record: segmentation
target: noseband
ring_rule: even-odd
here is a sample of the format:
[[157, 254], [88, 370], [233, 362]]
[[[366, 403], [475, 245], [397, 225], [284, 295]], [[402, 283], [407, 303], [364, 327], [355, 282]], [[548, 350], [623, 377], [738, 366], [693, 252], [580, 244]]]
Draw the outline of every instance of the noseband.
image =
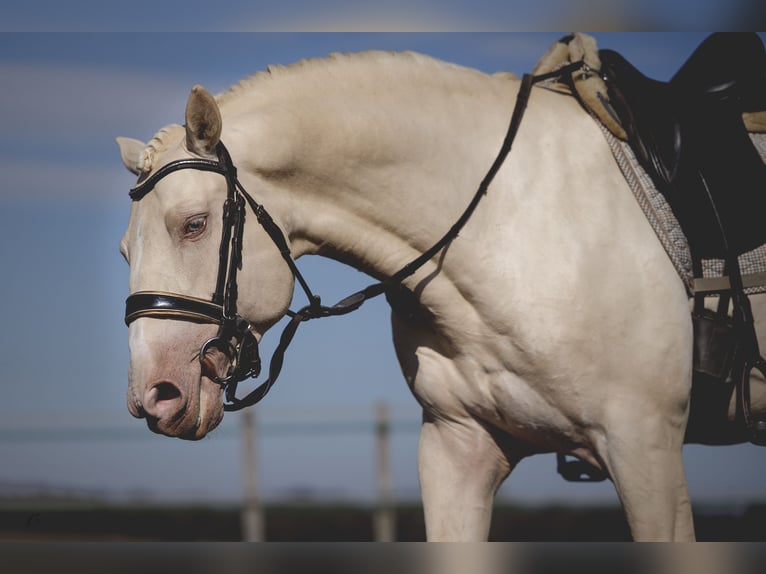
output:
[[[266, 395], [278, 378], [284, 359], [284, 354], [301, 322], [317, 318], [343, 315], [359, 308], [366, 300], [385, 293], [392, 306], [404, 296], [415, 301], [415, 297], [401, 282], [414, 273], [457, 236], [472, 214], [508, 154], [521, 122], [533, 84], [580, 68], [584, 64], [576, 63], [551, 73], [537, 76], [524, 75], [505, 139], [497, 157], [477, 189], [471, 202], [458, 220], [439, 241], [388, 279], [372, 285], [347, 297], [330, 307], [322, 305], [320, 296], [314, 295], [296, 265], [284, 235], [263, 206], [254, 200], [238, 180], [236, 168], [226, 147], [220, 142], [216, 145], [217, 160], [201, 159], [179, 159], [166, 164], [131, 190], [129, 194], [133, 201], [139, 201], [151, 191], [161, 179], [179, 170], [190, 169], [218, 173], [226, 178], [227, 194], [223, 211], [223, 226], [219, 252], [219, 264], [215, 291], [210, 301], [179, 294], [154, 291], [139, 291], [127, 297], [125, 320], [127, 325], [140, 318], [172, 319], [219, 325], [218, 333], [202, 345], [199, 352], [202, 373], [225, 390], [224, 410], [235, 411], [257, 403]], [[249, 323], [237, 313], [237, 271], [242, 268], [242, 249], [246, 204], [250, 206], [258, 221], [275, 245], [308, 298], [309, 304], [297, 311], [287, 311], [292, 320], [285, 327], [270, 362], [267, 380], [243, 398], [236, 398], [237, 385], [242, 381], [260, 375], [261, 365], [257, 340]], [[214, 350], [223, 353], [229, 360], [228, 372], [222, 378], [205, 363], [209, 352]]]

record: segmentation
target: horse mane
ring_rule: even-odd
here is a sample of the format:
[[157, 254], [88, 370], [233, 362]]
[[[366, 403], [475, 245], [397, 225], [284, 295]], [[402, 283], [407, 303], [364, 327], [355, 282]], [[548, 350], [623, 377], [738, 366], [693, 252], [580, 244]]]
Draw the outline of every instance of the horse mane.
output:
[[461, 71], [471, 74], [480, 74], [480, 72], [453, 63], [445, 62], [421, 53], [410, 51], [399, 52], [371, 50], [357, 53], [331, 53], [327, 57], [304, 59], [289, 65], [270, 65], [263, 71], [258, 71], [234, 85], [227, 91], [215, 96], [220, 106], [225, 106], [234, 100], [261, 90], [267, 90], [274, 86], [281, 90], [286, 85], [298, 83], [320, 89], [326, 89], [329, 79], [338, 84], [365, 82], [381, 80], [388, 85], [401, 82], [403, 77], [424, 79], [424, 68]]
[[[384, 85], [392, 88], [404, 84], [424, 85], [437, 77], [443, 82], [467, 83], [487, 75], [474, 69], [443, 61], [424, 54], [412, 51], [387, 51], [371, 50], [357, 53], [331, 53], [327, 57], [303, 59], [288, 65], [268, 65], [266, 70], [258, 71], [230, 87], [227, 91], [217, 94], [215, 98], [222, 110], [246, 102], [265, 101], [276, 92], [283, 98], [284, 94], [322, 94], [331, 90], [346, 91], [352, 85]], [[155, 160], [172, 143], [176, 143], [178, 131], [184, 129], [179, 124], [170, 124], [160, 129], [148, 143], [139, 161], [145, 172], [153, 169]], [[499, 72], [493, 75], [500, 77], [517, 78], [513, 73]], [[450, 74], [436, 74], [424, 73], [436, 70], [457, 72]]]

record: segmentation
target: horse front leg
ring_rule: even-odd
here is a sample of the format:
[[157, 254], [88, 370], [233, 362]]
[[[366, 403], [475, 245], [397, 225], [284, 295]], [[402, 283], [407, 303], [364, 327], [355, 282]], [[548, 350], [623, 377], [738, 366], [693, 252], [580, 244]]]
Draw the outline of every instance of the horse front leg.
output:
[[490, 432], [478, 422], [470, 418], [456, 420], [430, 419], [426, 417], [422, 426], [419, 447], [419, 473], [425, 517], [427, 541], [484, 541], [488, 539], [494, 495], [517, 461], [512, 461], [500, 448]]
[[631, 412], [624, 412], [609, 427], [600, 454], [607, 467], [620, 498], [634, 541], [695, 541], [692, 511], [685, 476], [682, 454], [683, 424], [672, 425], [669, 420], [656, 412], [642, 412], [637, 401], [631, 404]]

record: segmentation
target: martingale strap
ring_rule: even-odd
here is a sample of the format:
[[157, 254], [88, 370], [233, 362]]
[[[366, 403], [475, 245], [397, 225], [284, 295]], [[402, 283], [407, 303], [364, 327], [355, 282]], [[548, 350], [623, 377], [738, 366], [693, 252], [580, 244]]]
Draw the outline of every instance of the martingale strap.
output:
[[[221, 141], [217, 145], [218, 161], [203, 159], [181, 159], [166, 164], [130, 191], [130, 198], [137, 202], [147, 195], [162, 178], [183, 168], [219, 173], [227, 179], [227, 198], [224, 209], [224, 223], [219, 256], [219, 269], [215, 292], [211, 301], [170, 293], [144, 291], [131, 294], [126, 301], [126, 325], [142, 317], [196, 321], [220, 324], [219, 335], [201, 346], [200, 361], [211, 346], [228, 353], [233, 365], [225, 378], [210, 377], [225, 388], [225, 411], [235, 411], [257, 403], [267, 394], [278, 378], [284, 362], [284, 355], [301, 323], [313, 319], [347, 314], [361, 307], [364, 302], [385, 293], [390, 296], [389, 301], [396, 300], [406, 288], [401, 284], [456, 238], [475, 210], [507, 156], [519, 129], [534, 84], [551, 78], [570, 73], [586, 67], [584, 62], [575, 62], [549, 73], [535, 76], [528, 74], [523, 76], [508, 129], [498, 155], [477, 189], [470, 203], [455, 224], [430, 248], [387, 279], [371, 285], [344, 298], [332, 306], [323, 306], [319, 296], [314, 295], [293, 259], [285, 236], [264, 207], [256, 201], [241, 185], [229, 153]], [[260, 368], [256, 341], [247, 322], [236, 314], [237, 290], [236, 273], [242, 264], [241, 252], [246, 202], [281, 254], [309, 301], [308, 305], [297, 311], [287, 311], [291, 319], [285, 327], [270, 362], [267, 380], [243, 398], [235, 397], [238, 382], [258, 375]], [[238, 345], [229, 343], [234, 338]]]

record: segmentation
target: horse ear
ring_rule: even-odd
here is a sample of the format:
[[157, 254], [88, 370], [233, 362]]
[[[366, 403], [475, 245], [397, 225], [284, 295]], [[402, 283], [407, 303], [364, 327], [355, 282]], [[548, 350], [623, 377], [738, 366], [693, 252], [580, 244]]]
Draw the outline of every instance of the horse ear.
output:
[[221, 115], [217, 104], [214, 98], [206, 89], [199, 85], [195, 85], [192, 89], [186, 107], [185, 116], [186, 142], [188, 150], [199, 155], [211, 155], [220, 139], [222, 127]]
[[116, 141], [119, 147], [122, 161], [127, 169], [136, 175], [140, 174], [142, 170], [140, 164], [141, 155], [146, 146], [146, 144], [138, 140], [124, 137], [117, 137]]

